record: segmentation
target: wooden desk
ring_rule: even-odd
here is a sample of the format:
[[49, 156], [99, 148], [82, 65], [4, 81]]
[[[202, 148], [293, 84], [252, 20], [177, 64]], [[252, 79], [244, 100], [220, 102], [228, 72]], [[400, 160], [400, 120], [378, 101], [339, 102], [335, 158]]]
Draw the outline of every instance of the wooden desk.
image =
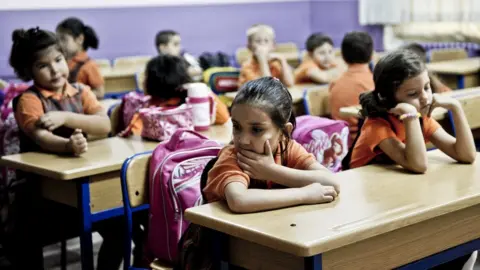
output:
[[[319, 86], [320, 85], [312, 84], [298, 84], [288, 88], [292, 96], [293, 103], [301, 103], [303, 100], [303, 93], [305, 89]], [[238, 91], [236, 92], [229, 92], [225, 94], [226, 97], [231, 99], [232, 102], [238, 93]]]
[[[220, 250], [226, 252], [230, 263], [249, 269], [390, 269], [410, 263], [479, 238], [480, 234], [480, 170], [479, 154], [474, 165], [460, 165], [437, 150], [429, 153], [429, 169], [425, 175], [410, 174], [395, 166], [385, 167], [374, 165], [339, 173], [335, 175], [341, 186], [341, 193], [335, 202], [328, 204], [302, 206], [251, 214], [232, 214], [224, 202], [213, 203], [186, 210], [186, 218], [192, 222], [212, 229], [228, 236], [228, 246]], [[480, 241], [476, 241], [474, 245], [467, 246], [462, 255], [480, 248]], [[431, 257], [420, 262], [427, 263], [415, 269], [425, 269], [433, 266]], [[448, 257], [437, 258], [436, 262], [452, 259], [452, 255], [440, 254]]]
[[231, 120], [228, 121], [228, 122], [223, 125], [213, 125], [209, 127], [209, 130], [201, 132], [198, 133], [200, 133], [212, 140], [214, 140], [218, 141], [221, 145], [226, 145], [230, 143], [233, 137], [233, 128]]
[[45, 198], [61, 203], [75, 207], [79, 209], [82, 230], [80, 235], [82, 255], [82, 269], [93, 269], [92, 238], [92, 223], [101, 220], [117, 216], [123, 215], [123, 209], [120, 179], [120, 169], [125, 159], [136, 153], [153, 150], [158, 143], [141, 141], [140, 139], [125, 139], [115, 137], [106, 139], [90, 142], [88, 152], [79, 157], [70, 157], [44, 153], [32, 152], [1, 157], [0, 165], [22, 170], [39, 175], [38, 179], [42, 181], [42, 193]]
[[112, 93], [116, 93], [136, 90], [137, 86], [135, 77], [138, 70], [134, 69], [113, 69], [109, 70], [102, 70], [102, 74], [105, 81], [105, 94]]
[[478, 73], [480, 72], [480, 57], [476, 57], [470, 58], [456, 60], [444, 61], [432, 63], [428, 63], [427, 66], [428, 70], [433, 72], [440, 76], [445, 83], [453, 89], [462, 89], [468, 87], [474, 87], [480, 85], [479, 77]]

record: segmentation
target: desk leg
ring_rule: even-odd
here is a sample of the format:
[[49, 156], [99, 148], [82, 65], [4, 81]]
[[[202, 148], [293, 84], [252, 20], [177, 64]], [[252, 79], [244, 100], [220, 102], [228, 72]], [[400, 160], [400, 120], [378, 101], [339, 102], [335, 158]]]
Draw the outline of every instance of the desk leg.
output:
[[320, 254], [315, 256], [310, 257], [306, 257], [304, 260], [304, 270], [322, 270], [322, 255]]
[[217, 232], [214, 232], [213, 248], [214, 254], [214, 265], [213, 269], [218, 270], [229, 270], [228, 255], [229, 251], [228, 242], [228, 237], [226, 234], [219, 232], [215, 231]]
[[94, 270], [93, 255], [92, 232], [92, 223], [90, 205], [89, 182], [89, 178], [78, 179], [77, 186], [77, 194], [78, 206], [80, 214], [80, 220], [81, 224], [80, 233], [81, 255], [82, 270]]
[[458, 89], [464, 89], [465, 87], [465, 76], [463, 75], [457, 75], [457, 85]]

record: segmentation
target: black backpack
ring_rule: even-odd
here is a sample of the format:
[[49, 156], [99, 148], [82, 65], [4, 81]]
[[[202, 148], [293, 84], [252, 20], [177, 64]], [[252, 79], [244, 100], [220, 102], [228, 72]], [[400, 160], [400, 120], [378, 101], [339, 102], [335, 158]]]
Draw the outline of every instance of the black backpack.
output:
[[226, 54], [222, 52], [218, 52], [214, 54], [206, 52], [202, 54], [201, 54], [199, 58], [199, 62], [202, 69], [205, 70], [212, 67], [226, 67], [230, 66], [230, 57]]

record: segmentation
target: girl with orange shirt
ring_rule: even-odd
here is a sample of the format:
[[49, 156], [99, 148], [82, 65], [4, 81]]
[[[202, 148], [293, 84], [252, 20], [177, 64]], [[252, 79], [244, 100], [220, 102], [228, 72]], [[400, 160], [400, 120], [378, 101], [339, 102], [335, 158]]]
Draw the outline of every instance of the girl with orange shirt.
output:
[[216, 162], [208, 174], [208, 178], [203, 193], [208, 202], [225, 200], [232, 211], [240, 213], [254, 212], [305, 204], [314, 204], [330, 202], [336, 198], [338, 193], [338, 186], [332, 179], [332, 174], [298, 143], [291, 139], [291, 134], [295, 126], [295, 117], [292, 110], [292, 98], [289, 92], [279, 80], [271, 77], [266, 77], [245, 83], [232, 103], [233, 144], [225, 147], [220, 153]]
[[[363, 166], [371, 163], [387, 162], [393, 162], [412, 172], [423, 173], [427, 170], [427, 158], [425, 142], [430, 141], [439, 149], [457, 161], [464, 163], [473, 163], [476, 153], [473, 137], [467, 121], [459, 101], [448, 96], [439, 94], [432, 94], [431, 82], [425, 65], [419, 56], [408, 50], [399, 50], [391, 53], [381, 59], [375, 67], [374, 74], [375, 91], [361, 94], [360, 101], [362, 108], [361, 113], [366, 119], [352, 151], [350, 167], [354, 168]], [[437, 107], [441, 107], [451, 111], [457, 134], [456, 138], [448, 134], [431, 116], [432, 111]]]

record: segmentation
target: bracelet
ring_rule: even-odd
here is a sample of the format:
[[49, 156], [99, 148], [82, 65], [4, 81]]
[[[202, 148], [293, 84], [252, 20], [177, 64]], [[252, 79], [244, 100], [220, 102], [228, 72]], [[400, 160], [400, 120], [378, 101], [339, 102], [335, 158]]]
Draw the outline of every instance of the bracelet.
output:
[[418, 112], [416, 113], [410, 113], [402, 114], [399, 118], [399, 120], [403, 121], [404, 119], [409, 118], [420, 118], [421, 116], [422, 115]]

